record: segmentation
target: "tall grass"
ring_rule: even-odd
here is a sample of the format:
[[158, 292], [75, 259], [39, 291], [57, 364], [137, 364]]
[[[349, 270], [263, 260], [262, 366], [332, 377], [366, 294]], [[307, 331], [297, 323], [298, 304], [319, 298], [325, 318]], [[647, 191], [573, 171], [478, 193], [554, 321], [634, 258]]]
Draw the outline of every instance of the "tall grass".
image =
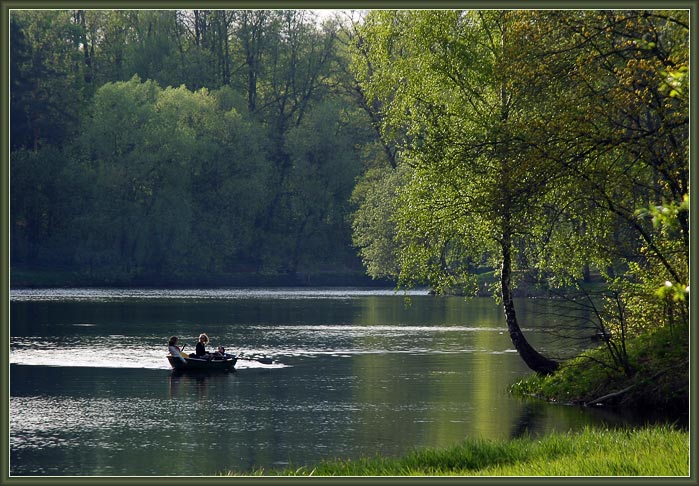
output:
[[508, 441], [493, 441], [470, 439], [456, 446], [444, 449], [428, 449], [416, 451], [397, 459], [379, 457], [348, 461], [327, 461], [314, 466], [265, 471], [259, 468], [253, 475], [293, 476], [687, 476], [689, 472], [689, 432], [674, 429], [668, 426], [655, 426], [646, 428], [613, 430], [588, 428], [578, 433], [555, 433], [538, 439], [519, 438]]

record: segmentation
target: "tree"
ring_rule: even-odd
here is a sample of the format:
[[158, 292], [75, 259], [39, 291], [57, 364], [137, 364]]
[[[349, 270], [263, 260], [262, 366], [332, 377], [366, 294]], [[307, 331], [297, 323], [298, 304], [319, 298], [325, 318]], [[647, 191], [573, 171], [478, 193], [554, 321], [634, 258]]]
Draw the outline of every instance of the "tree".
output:
[[518, 240], [526, 238], [535, 213], [541, 210], [536, 203], [553, 190], [554, 175], [550, 164], [539, 164], [526, 157], [526, 148], [519, 143], [513, 130], [525, 113], [510, 85], [507, 54], [510, 41], [508, 12], [374, 12], [368, 18], [364, 33], [373, 70], [365, 71], [364, 88], [369, 95], [380, 100], [384, 108], [384, 133], [404, 134], [401, 146], [402, 157], [411, 168], [411, 175], [399, 198], [397, 217], [401, 280], [407, 284], [424, 278], [438, 290], [470, 282], [463, 259], [479, 259], [487, 253], [500, 270], [499, 291], [511, 339], [524, 361], [536, 372], [549, 373], [556, 369], [558, 363], [541, 355], [526, 340], [518, 323], [513, 300], [513, 256]]
[[84, 80], [83, 74], [85, 69], [83, 56], [79, 49], [81, 37], [80, 29], [69, 11], [20, 11], [11, 13], [11, 32], [17, 44], [16, 56], [12, 57], [11, 85], [12, 123], [13, 147], [25, 146], [37, 150], [45, 144], [59, 144], [70, 137], [78, 124], [78, 114], [83, 106], [82, 87]]
[[320, 268], [334, 259], [345, 260], [349, 249], [347, 243], [351, 237], [346, 222], [350, 195], [360, 168], [355, 146], [360, 141], [354, 136], [352, 124], [357, 122], [350, 118], [351, 114], [344, 112], [337, 102], [327, 101], [310, 110], [300, 125], [289, 130], [286, 142], [286, 149], [290, 155], [291, 167], [286, 188], [292, 196], [290, 210], [292, 217], [284, 234], [289, 240], [289, 268], [294, 274], [302, 263], [305, 268]]
[[[635, 238], [640, 238], [662, 263], [664, 256], [656, 250], [651, 227], [638, 221], [637, 208], [669, 201], [680, 202], [688, 191], [688, 103], [680, 94], [687, 70], [687, 25], [683, 13], [636, 11], [626, 12], [590, 11], [573, 15], [556, 12], [530, 14], [527, 22], [520, 22], [518, 35], [536, 37], [539, 42], [520, 54], [518, 79], [532, 91], [551, 90], [552, 80], [559, 80], [559, 90], [547, 103], [546, 115], [530, 120], [528, 132], [521, 132], [537, 149], [539, 156], [558, 160], [579, 179], [585, 182], [586, 195], [603, 211], [616, 217]], [[680, 220], [680, 240], [688, 250], [688, 227]], [[677, 280], [681, 272], [666, 261], [662, 266]], [[541, 137], [541, 132], [551, 134], [555, 129], [557, 137]], [[668, 80], [681, 90], [673, 92]], [[538, 66], [534, 75], [529, 73], [532, 65]], [[637, 245], [625, 251], [639, 251]]]
[[395, 219], [398, 211], [397, 204], [399, 192], [406, 183], [409, 172], [404, 165], [395, 169], [391, 167], [375, 167], [366, 171], [356, 185], [352, 195], [352, 202], [357, 206], [352, 216], [352, 233], [353, 243], [358, 249], [368, 275], [375, 279], [387, 278], [393, 279], [400, 275], [400, 268], [398, 263], [400, 248], [396, 241], [396, 231], [397, 223]]
[[264, 10], [244, 10], [233, 12], [235, 22], [234, 26], [235, 38], [239, 44], [239, 51], [242, 57], [241, 66], [244, 66], [244, 80], [243, 85], [247, 94], [248, 112], [255, 113], [257, 109], [258, 97], [258, 81], [263, 75], [263, 58], [271, 32], [270, 32], [272, 12]]
[[[346, 56], [348, 60], [339, 64], [344, 69], [338, 80], [338, 89], [353, 98], [356, 104], [364, 110], [369, 118], [369, 122], [376, 134], [376, 139], [381, 145], [387, 162], [395, 169], [397, 165], [397, 149], [390, 138], [381, 136], [383, 127], [380, 101], [374, 97], [371, 101], [353, 73], [353, 69], [361, 72], [360, 77], [369, 78], [373, 75], [373, 67], [369, 56], [368, 45], [362, 34], [362, 17], [356, 17], [355, 12], [351, 11], [341, 29], [338, 41], [342, 47], [341, 55]], [[357, 60], [353, 61], [353, 55]]]
[[83, 232], [91, 236], [79, 245], [80, 259], [91, 268], [110, 268], [127, 275], [179, 275], [209, 271], [217, 273], [234, 270], [240, 258], [253, 250], [255, 222], [267, 204], [268, 169], [261, 148], [265, 140], [236, 110], [225, 105], [225, 96], [204, 89], [194, 92], [183, 87], [162, 89], [156, 83], [135, 77], [128, 82], [110, 83], [101, 87], [96, 94], [91, 117], [84, 130], [83, 147], [88, 169], [93, 173], [93, 212], [80, 219]]
[[71, 231], [70, 219], [72, 199], [68, 190], [72, 189], [71, 180], [64, 178], [65, 168], [69, 166], [70, 157], [68, 153], [51, 145], [36, 150], [20, 149], [12, 152], [12, 167], [10, 183], [13, 189], [10, 194], [10, 214], [11, 242], [13, 253], [13, 261], [21, 264], [28, 268], [39, 268], [47, 266], [63, 266], [70, 263], [67, 235]]
[[[260, 246], [271, 266], [280, 265], [272, 270], [294, 274], [297, 269], [294, 256], [299, 240], [293, 236], [297, 228], [306, 227], [308, 212], [297, 208], [308, 208], [307, 190], [297, 191], [298, 187], [294, 156], [288, 149], [297, 143], [289, 140], [292, 133], [301, 130], [307, 117], [316, 109], [322, 108], [324, 97], [332, 94], [326, 82], [333, 74], [333, 63], [336, 59], [335, 35], [332, 30], [323, 31], [312, 20], [305, 11], [293, 10], [274, 11], [267, 32], [264, 76], [256, 79], [256, 88], [263, 96], [255, 96], [256, 115], [268, 129], [270, 144], [268, 156], [275, 166], [273, 185], [275, 190], [262, 228]], [[268, 257], [285, 254], [292, 255], [291, 260]], [[334, 139], [329, 139], [329, 144], [335, 143]], [[313, 164], [304, 166], [311, 169]], [[332, 156], [337, 157], [337, 149]]]
[[23, 73], [30, 59], [31, 54], [27, 39], [22, 29], [22, 22], [15, 16], [10, 16], [10, 41], [13, 46], [13, 54], [10, 58], [10, 130], [11, 149], [15, 149], [32, 146], [30, 120], [26, 105], [31, 98], [31, 83], [27, 74]]
[[351, 250], [348, 220], [350, 190], [363, 162], [376, 158], [378, 146], [363, 114], [339, 86], [349, 58], [338, 50], [336, 24], [320, 24], [309, 11], [127, 10], [16, 11], [11, 15], [10, 33], [13, 44], [11, 79], [13, 264], [31, 267], [61, 265], [57, 270], [76, 270], [92, 278], [138, 282], [134, 280], [217, 276], [238, 272], [294, 272], [356, 269], [359, 262]]
[[[544, 265], [560, 274], [571, 268], [569, 255], [573, 250], [600, 270], [610, 284], [606, 307], [599, 324], [615, 361], [629, 374], [633, 372], [624, 351], [626, 338], [674, 322], [688, 322], [688, 278], [689, 236], [687, 223], [689, 106], [686, 90], [688, 75], [688, 19], [683, 11], [587, 11], [574, 14], [555, 12], [530, 13], [525, 21], [517, 23], [518, 35], [537, 39], [537, 43], [519, 52], [519, 81], [531, 91], [549, 90], [558, 83], [557, 94], [546, 103], [546, 116], [532, 119], [523, 134], [540, 157], [556, 161], [580, 183], [571, 187], [571, 203], [561, 212], [561, 219], [584, 225], [584, 231], [571, 231], [570, 225], [558, 224], [553, 235], [560, 252], [550, 251]], [[658, 216], [663, 211], [673, 216], [672, 224], [664, 224]], [[583, 261], [578, 260], [572, 268], [580, 268]]]
[[[645, 320], [642, 309], [658, 308], [654, 290], [667, 278], [671, 288], [686, 288], [688, 240], [681, 200], [687, 193], [687, 105], [684, 97], [687, 69], [686, 18], [665, 12], [596, 12], [471, 11], [467, 12], [375, 12], [368, 17], [362, 35], [363, 49], [357, 57], [362, 88], [382, 107], [383, 135], [400, 142], [399, 158], [410, 174], [395, 203], [400, 278], [408, 284], [425, 279], [438, 290], [473, 282], [469, 267], [486, 256], [500, 269], [499, 289], [511, 337], [526, 363], [541, 374], [555, 370], [556, 364], [532, 351], [519, 331], [512, 298], [513, 276], [529, 273], [550, 285], [576, 284], [591, 262], [607, 277], [620, 298], [609, 301], [620, 309], [612, 319], [602, 318], [603, 329], [615, 320], [622, 349], [625, 331]], [[641, 218], [649, 207], [679, 208], [671, 231]], [[672, 316], [686, 316], [686, 299], [677, 297]], [[630, 373], [622, 353], [616, 355]]]

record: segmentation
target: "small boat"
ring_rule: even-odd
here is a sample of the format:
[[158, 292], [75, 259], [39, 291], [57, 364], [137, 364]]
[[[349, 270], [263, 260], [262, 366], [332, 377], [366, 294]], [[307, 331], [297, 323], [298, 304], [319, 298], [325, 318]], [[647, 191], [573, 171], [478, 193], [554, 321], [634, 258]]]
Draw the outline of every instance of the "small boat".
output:
[[200, 372], [209, 371], [232, 371], [237, 361], [236, 357], [228, 355], [224, 358], [220, 358], [216, 357], [211, 359], [195, 358], [183, 356], [184, 362], [178, 357], [167, 355], [167, 359], [174, 370], [181, 371], [196, 371]]

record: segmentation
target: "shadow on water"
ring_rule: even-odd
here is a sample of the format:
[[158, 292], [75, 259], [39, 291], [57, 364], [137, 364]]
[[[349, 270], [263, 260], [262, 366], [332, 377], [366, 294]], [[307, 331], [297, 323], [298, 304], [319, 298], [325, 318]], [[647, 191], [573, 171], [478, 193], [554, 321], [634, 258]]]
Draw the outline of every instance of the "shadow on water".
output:
[[524, 403], [519, 418], [513, 422], [510, 438], [530, 437], [540, 435], [544, 431], [551, 430], [552, 422], [568, 423], [572, 427], [579, 428], [590, 425], [612, 429], [624, 427], [640, 427], [659, 424], [668, 424], [683, 430], [689, 428], [688, 415], [673, 415], [655, 410], [637, 410], [555, 404], [535, 399], [523, 399]]
[[232, 370], [209, 371], [193, 370], [186, 371], [176, 370], [171, 370], [169, 378], [169, 398], [178, 398], [190, 396], [195, 396], [200, 399], [209, 399], [209, 389], [212, 384], [218, 390], [224, 389], [228, 380], [236, 373], [234, 369]]

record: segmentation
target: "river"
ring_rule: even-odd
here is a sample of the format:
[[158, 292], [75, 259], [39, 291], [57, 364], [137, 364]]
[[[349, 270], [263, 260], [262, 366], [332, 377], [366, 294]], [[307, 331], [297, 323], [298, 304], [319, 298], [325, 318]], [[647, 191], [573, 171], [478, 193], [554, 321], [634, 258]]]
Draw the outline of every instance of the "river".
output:
[[[548, 404], [510, 396], [507, 387], [530, 372], [516, 353], [506, 331], [501, 309], [490, 299], [437, 298], [420, 291], [404, 293], [385, 289], [213, 289], [170, 290], [138, 289], [12, 289], [10, 307], [10, 474], [16, 476], [203, 476], [313, 464], [325, 459], [401, 455], [415, 448], [451, 446], [467, 437], [500, 439], [578, 429], [587, 425], [623, 425], [636, 421], [607, 411]], [[590, 344], [584, 315], [574, 320], [551, 310], [552, 301], [517, 300], [518, 314], [526, 335], [544, 354], [569, 357]], [[192, 352], [200, 331], [209, 334], [212, 348], [222, 344], [231, 352], [253, 359], [239, 361], [233, 373], [199, 376], [173, 374], [165, 357], [167, 337], [177, 334]], [[272, 357], [273, 364], [258, 363], [254, 357]]]

